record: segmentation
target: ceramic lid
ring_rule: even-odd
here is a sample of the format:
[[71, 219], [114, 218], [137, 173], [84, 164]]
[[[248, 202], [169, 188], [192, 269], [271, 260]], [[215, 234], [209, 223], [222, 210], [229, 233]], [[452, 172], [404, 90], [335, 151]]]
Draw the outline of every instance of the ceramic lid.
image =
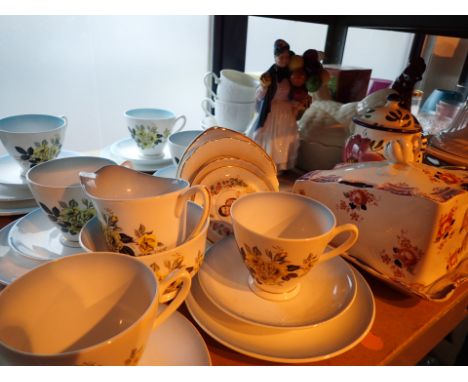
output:
[[422, 132], [422, 128], [416, 118], [412, 115], [410, 111], [401, 107], [400, 103], [401, 97], [397, 94], [392, 94], [388, 96], [386, 104], [382, 107], [370, 108], [365, 109], [362, 113], [357, 116], [353, 117], [353, 122], [364, 127], [374, 129], [400, 133], [415, 133]]
[[420, 197], [440, 203], [444, 203], [457, 196], [468, 192], [468, 171], [439, 168], [418, 163], [410, 163], [406, 165], [396, 164], [386, 161], [364, 162], [349, 164], [340, 164], [331, 170], [321, 170], [310, 172], [299, 179], [319, 183], [338, 183], [360, 188], [373, 188], [404, 196], [413, 196]]

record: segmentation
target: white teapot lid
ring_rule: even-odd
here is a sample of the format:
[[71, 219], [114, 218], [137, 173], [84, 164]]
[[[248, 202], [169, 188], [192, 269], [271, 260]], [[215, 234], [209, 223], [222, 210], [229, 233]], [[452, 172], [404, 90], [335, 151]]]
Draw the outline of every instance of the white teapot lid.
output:
[[362, 113], [357, 116], [353, 117], [353, 122], [364, 127], [374, 129], [400, 133], [415, 133], [422, 132], [422, 128], [416, 118], [412, 115], [410, 111], [402, 107], [400, 103], [401, 97], [397, 94], [390, 94], [385, 105], [381, 107], [371, 108], [365, 109]]

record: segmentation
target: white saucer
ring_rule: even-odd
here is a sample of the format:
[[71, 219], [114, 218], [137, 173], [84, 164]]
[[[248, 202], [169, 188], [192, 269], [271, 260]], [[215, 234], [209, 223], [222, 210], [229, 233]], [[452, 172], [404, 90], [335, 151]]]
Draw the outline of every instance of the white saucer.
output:
[[23, 189], [14, 188], [4, 185], [0, 184], [0, 203], [11, 202], [27, 201], [34, 200], [33, 196], [29, 188]]
[[[21, 166], [17, 163], [15, 159], [8, 155], [0, 157], [0, 185], [6, 186], [13, 189], [29, 190], [25, 177], [20, 174], [22, 174], [22, 170]], [[65, 150], [61, 150], [59, 158], [63, 157], [78, 156], [82, 154], [76, 152]]]
[[165, 149], [164, 154], [159, 156], [146, 156], [142, 155], [137, 146], [135, 142], [132, 138], [125, 138], [113, 143], [110, 147], [110, 152], [114, 155], [121, 158], [132, 161], [134, 163], [140, 165], [158, 166], [167, 165], [173, 162], [170, 155]]
[[6, 285], [10, 284], [12, 282], [17, 278], [38, 266], [44, 264], [44, 262], [30, 259], [21, 255], [9, 246], [8, 241], [9, 232], [16, 222], [12, 222], [0, 230], [0, 283]]
[[168, 166], [167, 166], [157, 170], [156, 171], [153, 175], [155, 176], [167, 178], [176, 178], [177, 166], [173, 164]]
[[255, 325], [287, 329], [296, 329], [305, 328], [322, 324], [343, 314], [351, 305], [356, 295], [356, 282], [353, 271], [346, 261], [339, 257], [334, 258], [315, 267], [302, 279], [298, 296], [286, 301], [273, 301], [262, 298], [252, 292], [248, 285], [249, 273], [243, 262], [234, 238], [230, 236], [214, 244], [206, 253], [204, 263], [199, 272], [199, 282], [206, 296], [219, 308], [235, 318]]
[[357, 345], [368, 333], [373, 323], [375, 316], [375, 304], [373, 294], [365, 280], [357, 271], [353, 269], [357, 282], [357, 296], [347, 311], [338, 317], [318, 326], [300, 330], [289, 330], [269, 328], [254, 325], [235, 319], [216, 307], [206, 296], [199, 285], [198, 277], [194, 277], [190, 293], [186, 300], [187, 308], [197, 323], [212, 337], [227, 347], [245, 355], [269, 361], [287, 363], [313, 362], [333, 357], [343, 353]]
[[0, 216], [8, 216], [23, 215], [28, 213], [38, 208], [38, 206], [34, 199], [31, 200], [7, 202], [0, 202]]
[[162, 325], [152, 332], [149, 339], [144, 352], [137, 366], [211, 366], [211, 360], [208, 349], [202, 337], [198, 331], [189, 320], [180, 313], [176, 311]]
[[49, 219], [43, 210], [38, 208], [22, 218], [16, 221], [8, 236], [8, 242], [13, 249], [25, 256], [32, 259], [46, 261], [56, 259], [77, 253], [84, 252], [77, 242], [78, 247], [74, 248], [63, 245], [60, 239], [62, 235], [60, 231]]
[[25, 178], [21, 175], [22, 171], [21, 167], [14, 158], [8, 155], [0, 157], [0, 185], [6, 186], [11, 189], [15, 189], [28, 190], [27, 182]]

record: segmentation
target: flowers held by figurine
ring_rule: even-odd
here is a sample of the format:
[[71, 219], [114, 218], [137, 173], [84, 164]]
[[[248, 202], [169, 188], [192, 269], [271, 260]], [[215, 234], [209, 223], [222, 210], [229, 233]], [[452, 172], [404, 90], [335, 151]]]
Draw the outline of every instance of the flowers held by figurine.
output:
[[278, 171], [286, 170], [294, 167], [297, 155], [299, 140], [297, 121], [311, 104], [312, 99], [309, 93], [320, 88], [323, 68], [319, 59], [319, 53], [312, 49], [307, 50], [303, 56], [296, 55], [291, 51], [288, 43], [281, 39], [277, 39], [274, 44], [274, 56], [275, 62], [260, 78], [260, 85], [257, 91], [257, 101], [259, 105], [259, 115], [252, 138], [271, 156], [276, 165]]

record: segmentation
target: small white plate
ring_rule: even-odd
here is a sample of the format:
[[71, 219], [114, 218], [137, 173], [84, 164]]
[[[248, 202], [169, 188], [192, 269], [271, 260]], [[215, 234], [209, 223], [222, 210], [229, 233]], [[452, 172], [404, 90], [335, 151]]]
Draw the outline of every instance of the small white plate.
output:
[[34, 199], [32, 194], [29, 188], [24, 189], [12, 188], [8, 186], [0, 184], [0, 203], [9, 202], [29, 201]]
[[157, 170], [156, 171], [153, 175], [155, 176], [167, 178], [176, 178], [177, 168], [177, 166], [173, 164], [168, 166], [167, 166]]
[[265, 174], [259, 170], [256, 166], [250, 163], [241, 159], [223, 156], [223, 157], [216, 158], [211, 161], [207, 164], [201, 167], [196, 173], [193, 179], [189, 180], [194, 184], [197, 184], [198, 181], [203, 178], [209, 173], [222, 167], [238, 167], [249, 171], [259, 178], [264, 183], [267, 185], [270, 191], [278, 191]]
[[60, 239], [62, 235], [60, 231], [49, 219], [42, 209], [38, 208], [22, 218], [16, 221], [9, 234], [8, 241], [11, 247], [22, 255], [32, 259], [46, 261], [56, 259], [77, 253], [83, 252], [82, 247], [74, 248], [63, 245]]
[[199, 273], [199, 282], [206, 296], [220, 309], [238, 319], [255, 325], [287, 329], [301, 329], [322, 324], [343, 314], [351, 305], [356, 295], [356, 281], [351, 267], [340, 257], [336, 257], [313, 268], [301, 281], [299, 294], [290, 300], [278, 302], [263, 299], [251, 291], [248, 284], [249, 273], [243, 262], [234, 238], [231, 236], [216, 243], [206, 253], [204, 263]]
[[375, 316], [375, 301], [371, 290], [363, 277], [357, 271], [353, 269], [357, 282], [357, 295], [350, 307], [345, 313], [319, 326], [299, 330], [295, 329], [291, 330], [277, 329], [254, 325], [235, 319], [218, 308], [207, 298], [199, 284], [198, 277], [194, 277], [189, 295], [186, 300], [187, 307], [192, 316], [204, 331], [223, 345], [238, 352], [252, 357], [274, 362], [293, 363], [312, 362], [330, 358], [346, 352], [358, 344], [367, 334], [372, 326]]
[[0, 284], [8, 285], [16, 279], [31, 270], [40, 265], [44, 264], [45, 262], [33, 260], [23, 256], [10, 247], [8, 240], [9, 232], [16, 222], [12, 222], [0, 230]]
[[212, 171], [200, 177], [196, 177], [191, 185], [204, 185], [208, 188], [211, 198], [210, 219], [217, 221], [231, 222], [230, 207], [235, 200], [249, 193], [267, 191], [273, 191], [270, 186], [266, 184], [264, 180], [248, 170], [240, 167], [232, 166], [227, 166], [223, 167], [219, 167]]
[[180, 313], [176, 311], [159, 327], [151, 333], [143, 354], [137, 366], [211, 366], [211, 360], [208, 349], [201, 335], [191, 322]]
[[8, 216], [21, 215], [26, 214], [38, 208], [37, 202], [33, 199], [28, 200], [11, 201], [7, 202], [0, 201], [0, 216]]
[[120, 157], [124, 159], [129, 160], [138, 165], [155, 166], [161, 166], [170, 164], [172, 161], [170, 154], [167, 153], [167, 150], [164, 150], [164, 154], [160, 156], [145, 156], [141, 154], [135, 142], [132, 138], [125, 138], [113, 143], [110, 147], [110, 151], [114, 156]]
[[[15, 159], [8, 155], [0, 157], [0, 185], [7, 186], [10, 190], [13, 189], [29, 190], [25, 177], [21, 175], [22, 171], [21, 166], [17, 163]], [[76, 152], [65, 150], [61, 150], [58, 158], [65, 157], [78, 156], [82, 154]]]
[[240, 133], [228, 129], [218, 128], [212, 128], [207, 130], [196, 138], [186, 150], [178, 165], [177, 176], [190, 181], [201, 168], [216, 158], [223, 156], [241, 159], [254, 165], [268, 178], [275, 189], [279, 189], [279, 184], [276, 175], [276, 167], [272, 160], [264, 150], [257, 143]]

